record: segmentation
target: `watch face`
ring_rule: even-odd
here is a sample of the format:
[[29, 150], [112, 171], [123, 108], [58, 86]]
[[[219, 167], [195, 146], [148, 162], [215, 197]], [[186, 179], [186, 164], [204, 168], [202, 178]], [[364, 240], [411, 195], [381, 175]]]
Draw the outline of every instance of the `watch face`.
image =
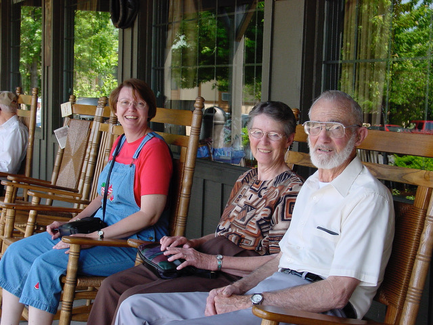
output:
[[254, 304], [258, 304], [262, 302], [263, 298], [262, 294], [253, 294], [251, 298], [252, 303]]

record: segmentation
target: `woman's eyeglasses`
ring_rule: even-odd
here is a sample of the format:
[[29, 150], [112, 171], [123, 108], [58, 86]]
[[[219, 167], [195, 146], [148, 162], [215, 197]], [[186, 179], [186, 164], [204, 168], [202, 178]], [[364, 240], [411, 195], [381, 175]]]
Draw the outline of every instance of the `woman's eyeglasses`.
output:
[[250, 129], [249, 132], [250, 136], [257, 139], [262, 139], [265, 134], [267, 136], [269, 140], [273, 141], [277, 141], [282, 139], [284, 135], [276, 132], [263, 132], [262, 130], [258, 129]]
[[146, 102], [140, 102], [124, 100], [120, 100], [122, 101], [118, 101], [118, 104], [123, 108], [128, 108], [132, 105], [138, 109], [144, 109], [146, 106]]

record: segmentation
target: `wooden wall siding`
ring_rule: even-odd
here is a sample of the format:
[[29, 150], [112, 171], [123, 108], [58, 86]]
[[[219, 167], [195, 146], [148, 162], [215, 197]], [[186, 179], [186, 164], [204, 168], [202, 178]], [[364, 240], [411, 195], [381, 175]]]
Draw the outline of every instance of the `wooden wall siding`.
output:
[[186, 238], [196, 238], [214, 232], [223, 210], [230, 194], [232, 188], [236, 180], [247, 168], [218, 163], [211, 162], [204, 160], [197, 160], [194, 176], [192, 191], [192, 198], [190, 204], [186, 233]]

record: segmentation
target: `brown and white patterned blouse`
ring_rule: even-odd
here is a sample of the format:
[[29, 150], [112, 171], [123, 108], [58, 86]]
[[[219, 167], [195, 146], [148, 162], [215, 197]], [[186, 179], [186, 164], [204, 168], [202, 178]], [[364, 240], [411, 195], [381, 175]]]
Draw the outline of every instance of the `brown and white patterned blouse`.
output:
[[254, 250], [262, 255], [269, 254], [274, 254], [279, 252], [279, 243], [289, 226], [291, 221], [292, 213], [297, 195], [303, 183], [302, 179], [292, 171], [286, 171], [280, 174], [273, 179], [263, 181], [257, 180], [257, 169], [251, 169], [239, 177], [233, 188], [229, 199], [216, 230], [216, 236], [224, 236], [238, 246], [248, 250]]

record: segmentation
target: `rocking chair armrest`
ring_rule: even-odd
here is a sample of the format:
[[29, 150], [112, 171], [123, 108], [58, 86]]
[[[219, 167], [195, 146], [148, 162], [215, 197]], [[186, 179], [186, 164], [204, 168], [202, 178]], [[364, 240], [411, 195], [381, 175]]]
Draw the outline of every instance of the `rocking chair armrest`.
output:
[[139, 239], [133, 239], [131, 238], [127, 240], [127, 242], [130, 247], [137, 248], [142, 244], [147, 243], [153, 243], [153, 242], [141, 240]]
[[18, 174], [13, 174], [5, 172], [0, 172], [0, 178], [6, 178], [10, 176], [13, 177], [26, 177], [26, 176]]
[[10, 181], [17, 183], [32, 185], [41, 186], [49, 188], [61, 190], [70, 192], [74, 192], [78, 193], [78, 190], [76, 189], [71, 188], [62, 186], [58, 186], [54, 184], [53, 184], [49, 181], [28, 177], [20, 175], [10, 175], [6, 178]]
[[15, 209], [15, 210], [28, 211], [34, 210], [36, 211], [49, 213], [50, 212], [56, 213], [60, 212], [71, 213], [80, 213], [83, 209], [79, 208], [50, 206], [44, 205], [32, 205], [28, 203], [10, 203], [0, 202], [0, 208]]
[[94, 239], [85, 237], [65, 236], [63, 238], [62, 236], [62, 241], [71, 245], [81, 245], [102, 246], [124, 247], [129, 247], [127, 240], [123, 239], [111, 239], [107, 238], [101, 239]]
[[81, 194], [76, 191], [77, 190], [67, 189], [68, 188], [54, 186], [49, 184], [49, 186], [29, 184], [25, 183], [17, 183], [5, 180], [2, 180], [0, 183], [6, 187], [14, 187], [29, 190], [34, 190], [47, 192], [54, 193], [61, 195], [66, 195], [76, 197], [81, 197]]
[[29, 196], [42, 198], [47, 199], [52, 199], [52, 200], [65, 202], [79, 204], [87, 205], [91, 202], [88, 200], [82, 200], [78, 198], [71, 193], [69, 195], [61, 194], [62, 193], [57, 191], [54, 193], [58, 193], [58, 195], [51, 194], [51, 191], [49, 195], [49, 193], [31, 190], [29, 190], [28, 193]]
[[50, 186], [54, 185], [50, 181], [38, 179], [37, 178], [27, 177], [23, 175], [14, 175], [10, 174], [7, 176], [7, 180], [17, 183], [24, 183], [32, 185]]
[[348, 318], [344, 318], [299, 310], [291, 308], [284, 308], [273, 306], [259, 305], [255, 305], [252, 310], [253, 314], [258, 317], [262, 318], [262, 325], [264, 320], [267, 320], [267, 324], [278, 324], [278, 322], [302, 325], [328, 325], [339, 324], [362, 325], [378, 325], [381, 324], [373, 321], [360, 320]]

